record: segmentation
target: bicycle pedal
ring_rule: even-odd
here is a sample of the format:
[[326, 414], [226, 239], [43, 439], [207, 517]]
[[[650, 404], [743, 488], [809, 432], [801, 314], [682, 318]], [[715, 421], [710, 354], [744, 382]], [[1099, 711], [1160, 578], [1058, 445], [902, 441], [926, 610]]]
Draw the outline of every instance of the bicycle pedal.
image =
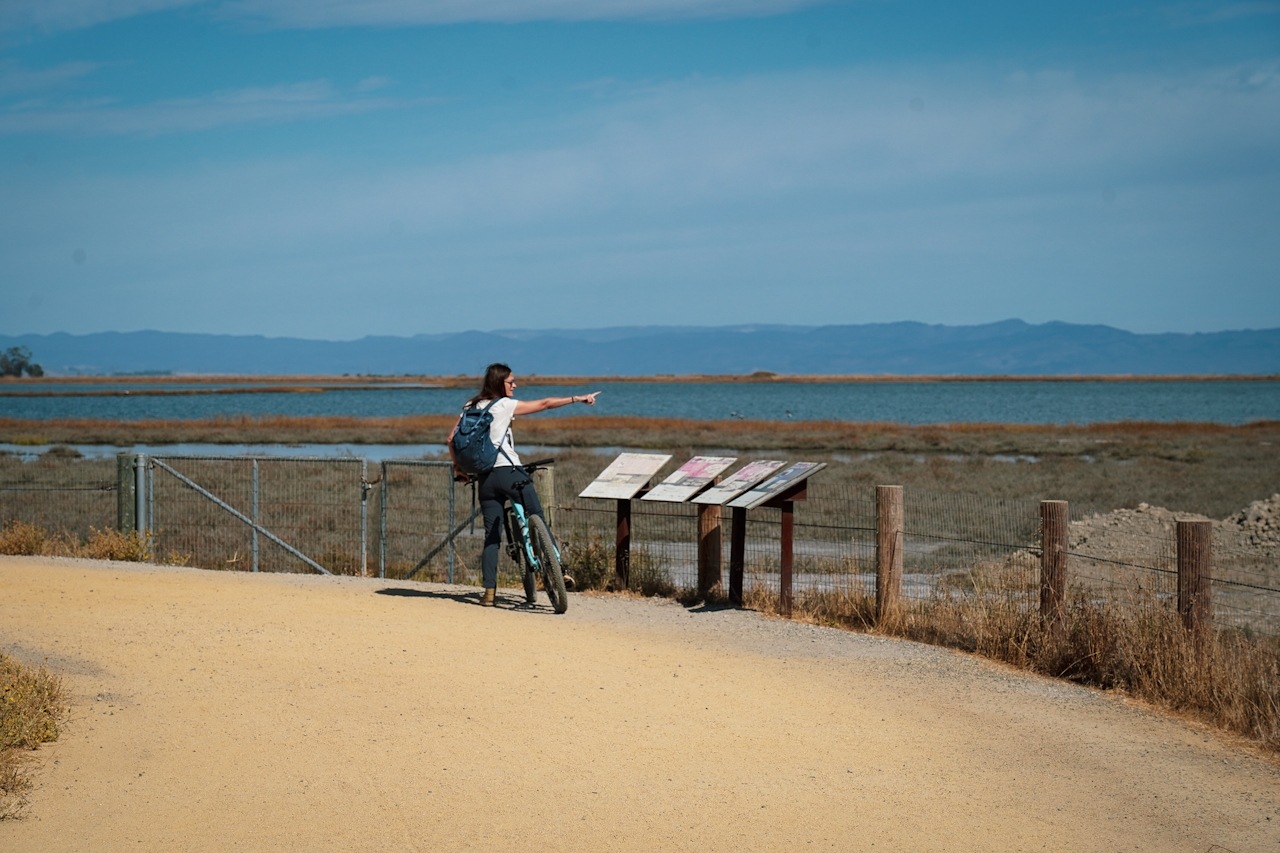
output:
[[563, 576], [566, 591], [574, 591], [575, 587], [575, 582], [571, 575], [566, 572]]

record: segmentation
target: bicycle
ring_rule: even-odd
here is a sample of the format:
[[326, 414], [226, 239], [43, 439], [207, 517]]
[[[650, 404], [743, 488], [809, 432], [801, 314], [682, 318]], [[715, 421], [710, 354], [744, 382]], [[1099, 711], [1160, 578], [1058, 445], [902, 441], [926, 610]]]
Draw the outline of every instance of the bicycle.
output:
[[[523, 488], [532, 485], [531, 478], [515, 484], [516, 492], [521, 495], [520, 501], [508, 500], [504, 505], [503, 524], [507, 542], [507, 553], [522, 569], [524, 591], [527, 603], [536, 603], [536, 582], [539, 574], [555, 613], [562, 614], [567, 611], [568, 604], [566, 579], [558, 546], [542, 517], [535, 515], [526, 515], [523, 504]], [[521, 467], [529, 478], [538, 470], [545, 468], [555, 460], [545, 459]]]

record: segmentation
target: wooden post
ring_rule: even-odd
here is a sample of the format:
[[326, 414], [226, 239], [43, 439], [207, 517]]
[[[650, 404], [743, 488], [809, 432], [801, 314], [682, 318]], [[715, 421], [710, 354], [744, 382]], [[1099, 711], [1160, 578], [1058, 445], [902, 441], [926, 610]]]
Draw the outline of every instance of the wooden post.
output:
[[705, 598], [714, 592], [722, 589], [722, 511], [719, 505], [705, 505], [698, 505], [698, 596]]
[[618, 499], [617, 504], [617, 512], [615, 554], [615, 585], [618, 591], [629, 590], [629, 566], [631, 534], [630, 530], [631, 510], [631, 501], [627, 499]]
[[1066, 629], [1066, 615], [1065, 608], [1069, 542], [1069, 502], [1057, 500], [1047, 500], [1040, 503], [1042, 535], [1042, 559], [1040, 593], [1040, 610], [1042, 622], [1053, 632], [1060, 633]]
[[781, 544], [780, 567], [780, 589], [779, 608], [782, 617], [791, 618], [793, 600], [792, 589], [794, 504], [790, 501], [785, 501], [781, 507]]
[[1211, 594], [1212, 538], [1212, 523], [1208, 521], [1177, 520], [1176, 525], [1178, 587], [1178, 609], [1186, 629], [1192, 632], [1200, 639], [1208, 635], [1212, 622]]
[[878, 621], [884, 620], [897, 609], [901, 596], [903, 568], [904, 533], [903, 486], [876, 486], [877, 509], [876, 586], [876, 615]]
[[556, 501], [554, 461], [550, 461], [546, 468], [541, 468], [534, 473], [533, 479], [548, 526], [555, 531], [554, 517]]
[[117, 530], [121, 533], [130, 533], [136, 528], [136, 498], [135, 494], [136, 484], [134, 469], [136, 458], [135, 454], [117, 454]]
[[730, 580], [730, 603], [736, 606], [743, 606], [743, 592], [745, 549], [746, 517], [746, 508], [733, 507], [731, 517]]

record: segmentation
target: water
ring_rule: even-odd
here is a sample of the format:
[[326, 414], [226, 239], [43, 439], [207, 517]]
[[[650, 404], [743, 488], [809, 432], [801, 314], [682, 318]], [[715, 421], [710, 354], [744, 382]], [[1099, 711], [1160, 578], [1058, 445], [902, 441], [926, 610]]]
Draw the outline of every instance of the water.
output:
[[[915, 424], [966, 422], [1081, 424], [1126, 420], [1195, 421], [1241, 424], [1260, 419], [1280, 419], [1280, 381], [1230, 382], [909, 382], [808, 384], [774, 383], [595, 383], [590, 386], [524, 386], [518, 395], [525, 400], [602, 390], [597, 407], [570, 406], [538, 416], [549, 417], [588, 414], [723, 420], [735, 418], [781, 421], [831, 420]], [[472, 392], [468, 389], [402, 388], [390, 389], [182, 396], [43, 397], [0, 397], [0, 417], [40, 420], [59, 418], [95, 418], [112, 420], [195, 419], [243, 415], [388, 417], [456, 413]], [[90, 386], [95, 390], [153, 387], [123, 384]], [[0, 391], [41, 387], [25, 384], [0, 386]]]

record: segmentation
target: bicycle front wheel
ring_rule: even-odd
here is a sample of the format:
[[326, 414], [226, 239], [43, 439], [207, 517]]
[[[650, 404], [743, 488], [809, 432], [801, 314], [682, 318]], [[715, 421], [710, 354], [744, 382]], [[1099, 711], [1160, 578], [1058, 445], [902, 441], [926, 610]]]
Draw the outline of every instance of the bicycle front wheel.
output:
[[529, 524], [529, 534], [534, 553], [541, 567], [544, 586], [555, 612], [560, 615], [567, 610], [568, 600], [561, 565], [555, 551], [550, 533], [543, 519], [535, 515], [531, 515], [528, 520]]

